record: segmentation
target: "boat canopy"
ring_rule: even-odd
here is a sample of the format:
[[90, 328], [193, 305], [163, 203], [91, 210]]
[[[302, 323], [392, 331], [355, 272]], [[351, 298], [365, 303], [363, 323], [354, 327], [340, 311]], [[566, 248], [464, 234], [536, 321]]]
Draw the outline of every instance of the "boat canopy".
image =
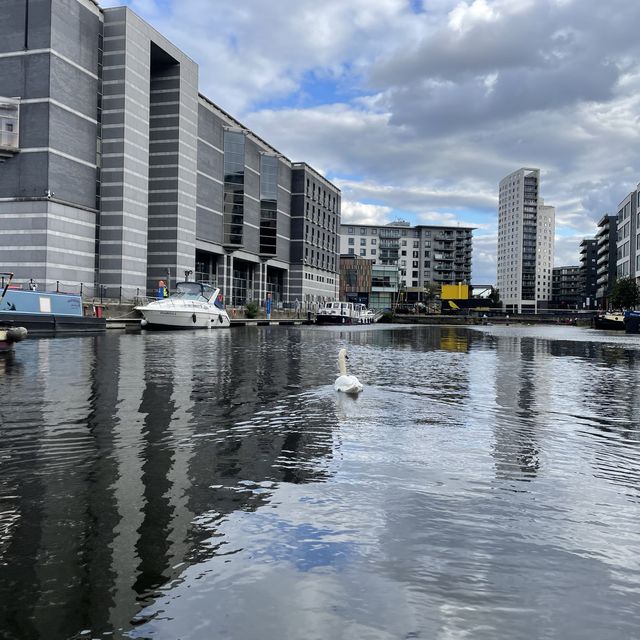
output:
[[177, 297], [194, 300], [201, 298], [208, 302], [218, 290], [210, 285], [202, 283], [185, 281], [177, 283], [176, 288], [176, 293], [171, 297]]

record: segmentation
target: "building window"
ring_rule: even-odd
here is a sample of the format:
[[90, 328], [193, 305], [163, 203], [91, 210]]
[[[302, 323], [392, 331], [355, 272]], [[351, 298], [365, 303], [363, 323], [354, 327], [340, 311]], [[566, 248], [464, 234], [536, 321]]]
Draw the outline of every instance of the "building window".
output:
[[362, 235], [366, 235], [366, 228], [361, 227], [360, 230], [360, 234]]
[[360, 256], [361, 256], [365, 257], [366, 255], [366, 249], [360, 249]]
[[[376, 249], [371, 249], [370, 253], [371, 253], [372, 257], [374, 254], [375, 256], [377, 252]], [[640, 259], [640, 256], [639, 257]]]
[[348, 245], [354, 245], [355, 243], [355, 239], [353, 238], [348, 238]]
[[376, 238], [372, 238], [371, 241], [371, 245], [375, 245], [377, 244], [377, 240]]
[[360, 238], [360, 246], [366, 246], [366, 238]]
[[348, 227], [348, 234], [353, 234], [354, 232], [354, 228], [352, 227]]
[[348, 254], [350, 255], [354, 255], [355, 253], [355, 249], [351, 247], [351, 248], [348, 249]]

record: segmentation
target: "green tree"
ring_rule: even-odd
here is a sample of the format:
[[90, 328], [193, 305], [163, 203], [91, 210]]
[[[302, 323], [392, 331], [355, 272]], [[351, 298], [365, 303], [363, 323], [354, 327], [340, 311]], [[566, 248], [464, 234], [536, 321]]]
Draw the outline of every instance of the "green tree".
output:
[[492, 288], [491, 292], [488, 297], [488, 298], [492, 303], [496, 305], [500, 303], [500, 294], [499, 289], [495, 288]]
[[245, 314], [247, 318], [252, 319], [258, 317], [259, 308], [258, 304], [253, 301], [249, 301], [245, 306]]
[[610, 298], [610, 305], [615, 308], [626, 309], [634, 308], [640, 301], [640, 290], [634, 278], [628, 277], [617, 279], [614, 285]]

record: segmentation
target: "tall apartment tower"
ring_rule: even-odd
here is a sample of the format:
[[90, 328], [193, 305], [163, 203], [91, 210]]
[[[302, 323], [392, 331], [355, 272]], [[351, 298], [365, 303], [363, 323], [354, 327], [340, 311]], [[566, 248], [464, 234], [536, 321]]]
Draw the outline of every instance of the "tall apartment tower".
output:
[[501, 180], [499, 186], [497, 272], [497, 284], [505, 311], [515, 313], [534, 313], [549, 306], [552, 295], [552, 275], [554, 252], [555, 208], [544, 204], [540, 196], [540, 170], [535, 168], [521, 168]]

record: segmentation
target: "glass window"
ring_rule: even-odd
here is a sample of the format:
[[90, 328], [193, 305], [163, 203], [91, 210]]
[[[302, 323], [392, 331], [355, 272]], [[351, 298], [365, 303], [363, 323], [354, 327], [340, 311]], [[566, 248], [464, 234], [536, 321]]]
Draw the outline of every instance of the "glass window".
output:
[[360, 230], [360, 234], [362, 235], [366, 235], [366, 228], [361, 227]]
[[[377, 228], [374, 228], [370, 230], [372, 235], [377, 235], [378, 231], [378, 229]], [[639, 196], [639, 203], [640, 201], [640, 194]]]
[[353, 238], [348, 238], [348, 245], [354, 245], [355, 243], [355, 239]]
[[[371, 253], [372, 257], [374, 254], [375, 256], [377, 252], [376, 249], [371, 249], [370, 253]], [[639, 257], [640, 259], [640, 256]]]
[[366, 238], [360, 238], [360, 246], [366, 246]]
[[372, 238], [371, 241], [371, 245], [375, 245], [377, 244], [377, 240], [376, 238]]
[[353, 234], [354, 232], [354, 228], [352, 227], [348, 227], [348, 234]]
[[354, 255], [355, 251], [356, 250], [352, 247], [351, 246], [348, 250], [348, 254], [350, 255]]
[[366, 249], [360, 249], [360, 256], [366, 256]]

